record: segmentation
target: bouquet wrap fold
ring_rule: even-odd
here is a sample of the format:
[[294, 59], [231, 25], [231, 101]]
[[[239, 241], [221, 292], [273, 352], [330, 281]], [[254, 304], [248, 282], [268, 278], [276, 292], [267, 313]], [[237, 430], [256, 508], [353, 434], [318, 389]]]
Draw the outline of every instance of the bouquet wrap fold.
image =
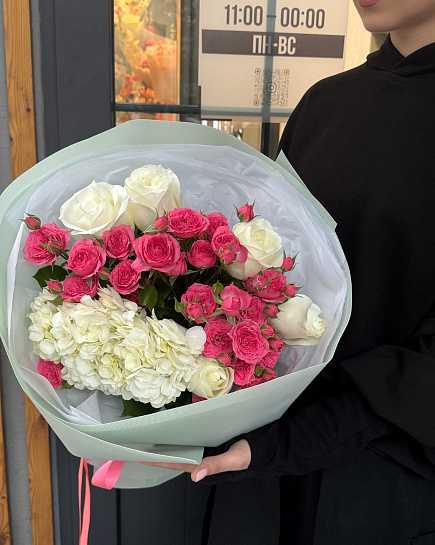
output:
[[[330, 360], [350, 315], [350, 279], [346, 261], [335, 233], [333, 220], [309, 192], [283, 155], [274, 162], [230, 135], [201, 125], [150, 121], [132, 121], [65, 149], [44, 160], [15, 180], [0, 197], [0, 253], [2, 272], [0, 276], [0, 333], [14, 371], [23, 389], [70, 452], [98, 466], [108, 459], [127, 461], [116, 486], [120, 488], [137, 488], [157, 485], [177, 476], [179, 472], [136, 464], [140, 461], [199, 463], [205, 446], [213, 446], [279, 418]], [[22, 219], [27, 211], [37, 215], [45, 222], [57, 221], [61, 204], [94, 180], [120, 185], [133, 169], [149, 163], [171, 168], [180, 179], [184, 205], [204, 212], [221, 211], [234, 223], [238, 221], [233, 206], [256, 200], [256, 212], [270, 221], [282, 239], [287, 255], [299, 254], [292, 279], [322, 310], [322, 316], [330, 323], [318, 345], [285, 348], [278, 364], [279, 378], [260, 385], [206, 401], [135, 418], [120, 418], [122, 400], [96, 391], [56, 390], [37, 371], [37, 358], [28, 339], [28, 315], [31, 301], [40, 291], [33, 277], [37, 267], [24, 261], [23, 248], [26, 236]]]

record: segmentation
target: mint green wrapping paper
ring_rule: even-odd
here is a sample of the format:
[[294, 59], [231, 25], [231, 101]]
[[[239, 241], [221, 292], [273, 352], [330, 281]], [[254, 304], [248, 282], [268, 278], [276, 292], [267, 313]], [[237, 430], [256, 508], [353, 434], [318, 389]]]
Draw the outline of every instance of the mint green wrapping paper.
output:
[[[65, 149], [44, 160], [15, 180], [0, 197], [0, 265], [1, 269], [0, 333], [14, 371], [22, 387], [66, 447], [74, 455], [86, 458], [97, 466], [107, 459], [126, 460], [117, 488], [138, 488], [158, 485], [179, 474], [174, 471], [140, 465], [135, 461], [199, 463], [205, 446], [215, 446], [241, 433], [249, 431], [279, 418], [283, 413], [331, 359], [350, 315], [350, 279], [346, 262], [334, 230], [334, 221], [309, 192], [283, 155], [274, 162], [230, 135], [201, 125], [150, 121], [132, 121]], [[206, 401], [133, 419], [120, 419], [121, 400], [98, 392], [56, 391], [36, 371], [37, 357], [33, 354], [27, 331], [29, 306], [39, 289], [32, 277], [37, 268], [23, 260], [22, 251], [27, 233], [20, 221], [26, 211], [39, 215], [44, 223], [58, 220], [60, 205], [74, 193], [94, 180], [122, 184], [132, 170], [147, 163], [160, 164], [175, 171], [180, 179], [184, 205], [206, 212], [220, 211], [227, 215], [232, 225], [238, 221], [233, 206], [256, 200], [256, 212], [270, 221], [280, 235], [288, 256], [300, 252], [291, 280], [304, 287], [303, 292], [319, 305], [329, 324], [324, 336], [317, 346], [288, 348], [278, 364], [281, 377], [265, 384]]]

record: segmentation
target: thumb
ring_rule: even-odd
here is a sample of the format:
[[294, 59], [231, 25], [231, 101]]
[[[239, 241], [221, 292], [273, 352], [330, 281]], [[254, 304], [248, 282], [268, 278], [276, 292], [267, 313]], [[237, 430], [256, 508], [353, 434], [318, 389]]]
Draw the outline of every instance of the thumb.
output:
[[248, 468], [251, 461], [251, 450], [248, 442], [244, 439], [243, 439], [233, 444], [225, 453], [215, 456], [204, 458], [199, 465], [195, 467], [191, 474], [191, 478], [195, 482], [201, 481], [204, 477], [230, 471], [240, 471]]

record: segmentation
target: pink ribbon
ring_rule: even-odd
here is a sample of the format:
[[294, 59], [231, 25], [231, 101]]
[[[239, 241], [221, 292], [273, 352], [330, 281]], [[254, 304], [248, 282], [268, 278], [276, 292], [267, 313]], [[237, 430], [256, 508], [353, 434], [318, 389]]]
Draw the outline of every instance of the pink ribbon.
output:
[[92, 480], [92, 485], [100, 487], [109, 490], [113, 489], [121, 473], [125, 461], [113, 460], [107, 460], [94, 474]]
[[[90, 523], [90, 488], [87, 462], [81, 457], [78, 476], [79, 521], [79, 545], [87, 545]], [[83, 514], [82, 511], [82, 488], [83, 468], [86, 474], [85, 479], [85, 496]]]
[[[78, 475], [78, 489], [79, 511], [79, 545], [87, 545], [90, 525], [90, 489], [88, 467], [87, 462], [81, 457]], [[94, 474], [91, 481], [93, 485], [110, 490], [115, 486], [124, 465], [124, 461], [107, 460]], [[85, 472], [85, 496], [83, 509], [82, 513], [82, 493], [83, 469]]]

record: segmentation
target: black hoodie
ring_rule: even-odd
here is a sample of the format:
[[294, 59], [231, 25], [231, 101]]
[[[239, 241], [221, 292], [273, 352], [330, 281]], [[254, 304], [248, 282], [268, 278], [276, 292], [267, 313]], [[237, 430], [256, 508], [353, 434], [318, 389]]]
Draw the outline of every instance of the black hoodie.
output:
[[[435, 42], [403, 58], [388, 38], [380, 50], [370, 55], [363, 66], [321, 81], [307, 92], [289, 119], [279, 145], [310, 190], [337, 221], [337, 232], [349, 264], [353, 287], [353, 307], [350, 322], [338, 346], [334, 359], [279, 420], [243, 436], [251, 445], [252, 461], [249, 470], [207, 478], [209, 482], [233, 480], [246, 476], [273, 478], [284, 475], [304, 475], [350, 461], [367, 447], [386, 456], [427, 479], [435, 480]], [[206, 449], [206, 455], [226, 451], [231, 441], [217, 449]]]

